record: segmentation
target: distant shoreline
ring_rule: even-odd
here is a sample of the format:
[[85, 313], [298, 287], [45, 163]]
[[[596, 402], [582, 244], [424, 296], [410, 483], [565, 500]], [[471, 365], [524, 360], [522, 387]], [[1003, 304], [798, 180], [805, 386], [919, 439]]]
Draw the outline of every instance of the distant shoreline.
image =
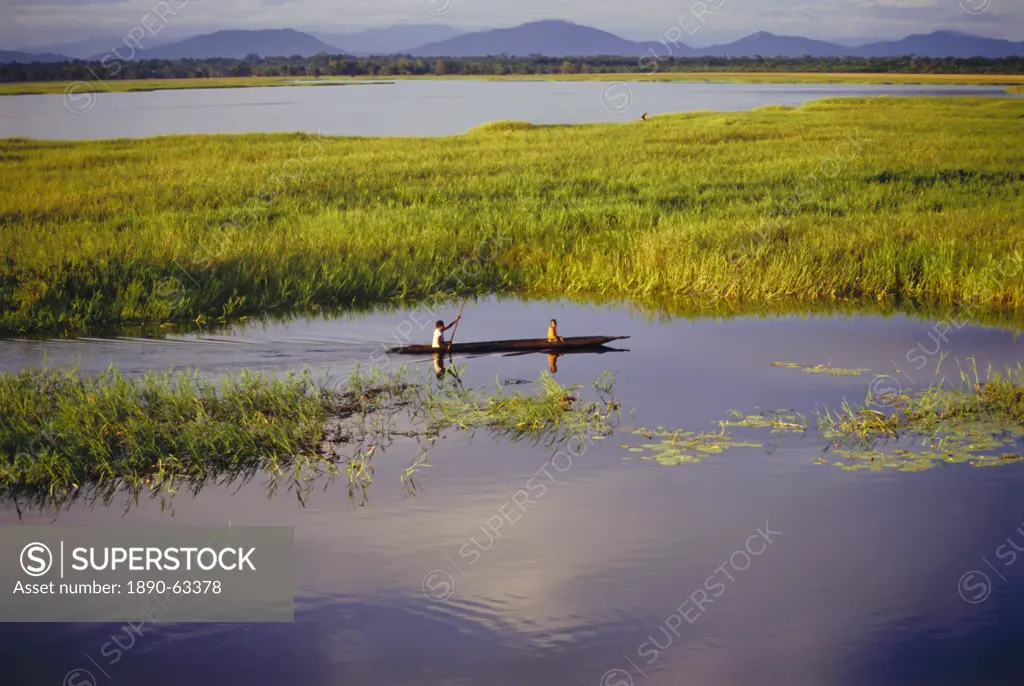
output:
[[44, 81], [0, 84], [0, 96], [51, 94], [88, 91], [101, 92], [143, 92], [160, 90], [271, 87], [382, 85], [402, 80], [560, 81], [635, 82], [679, 81], [684, 82], [850, 84], [879, 85], [966, 85], [1006, 87], [1009, 92], [1024, 92], [1024, 75], [982, 74], [841, 73], [820, 72], [748, 72], [703, 71], [699, 72], [665, 72], [645, 74], [612, 73], [578, 74], [479, 75], [443, 75], [367, 77], [324, 76], [320, 78], [287, 76], [277, 77], [243, 77], [78, 81]]

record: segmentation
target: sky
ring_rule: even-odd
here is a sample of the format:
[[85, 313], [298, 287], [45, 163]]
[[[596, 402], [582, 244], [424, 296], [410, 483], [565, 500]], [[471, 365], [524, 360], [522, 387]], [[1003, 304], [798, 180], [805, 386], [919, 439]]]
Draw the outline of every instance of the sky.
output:
[[[81, 0], [0, 0], [0, 48], [14, 48], [102, 36], [122, 36], [144, 21], [153, 29], [155, 43], [225, 28], [284, 28], [342, 32], [399, 24], [445, 23], [466, 30], [505, 27], [542, 19], [563, 19], [607, 30], [632, 39], [657, 39], [692, 12], [694, 0]], [[688, 42], [697, 46], [734, 39], [759, 30], [851, 43], [898, 38], [914, 33], [944, 29], [1024, 41], [1024, 0], [704, 0], [706, 21]], [[156, 19], [153, 11], [161, 11], [167, 21]]]

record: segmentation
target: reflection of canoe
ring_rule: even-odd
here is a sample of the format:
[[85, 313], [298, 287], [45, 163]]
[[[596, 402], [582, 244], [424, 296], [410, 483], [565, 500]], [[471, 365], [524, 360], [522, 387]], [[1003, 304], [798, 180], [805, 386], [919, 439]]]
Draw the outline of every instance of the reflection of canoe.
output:
[[[450, 352], [475, 353], [531, 351], [556, 352], [599, 347], [609, 342], [629, 338], [628, 336], [593, 336], [585, 337], [564, 338], [562, 342], [550, 342], [546, 339], [522, 339], [465, 343], [452, 343]], [[388, 349], [387, 353], [400, 354], [428, 354], [436, 352], [446, 352], [448, 347], [434, 348], [428, 345], [411, 345]]]

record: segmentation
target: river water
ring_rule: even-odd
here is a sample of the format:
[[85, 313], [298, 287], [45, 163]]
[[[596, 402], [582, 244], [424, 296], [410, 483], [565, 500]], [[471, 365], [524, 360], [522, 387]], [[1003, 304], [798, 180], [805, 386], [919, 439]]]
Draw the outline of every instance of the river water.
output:
[[937, 95], [975, 95], [1015, 97], [999, 87], [955, 86], [707, 83], [693, 82], [638, 82], [627, 79], [615, 82], [503, 81], [465, 80], [405, 80], [372, 84], [346, 81], [346, 85], [177, 90], [123, 93], [108, 93], [100, 82], [81, 84], [64, 95], [31, 95], [0, 97], [0, 137], [74, 140], [103, 139], [179, 134], [304, 132], [328, 135], [389, 136], [434, 136], [460, 134], [475, 126], [498, 120], [520, 120], [540, 124], [570, 124], [629, 121], [648, 111], [651, 115], [696, 110], [736, 111], [771, 105], [797, 106], [808, 101], [829, 97]]
[[[558, 382], [587, 386], [606, 369], [614, 374], [622, 427], [606, 440], [584, 443], [575, 458], [553, 462], [553, 448], [449, 431], [436, 444], [411, 496], [399, 482], [417, 447], [399, 442], [375, 458], [376, 472], [365, 503], [349, 500], [344, 483], [315, 490], [304, 506], [287, 494], [269, 497], [265, 483], [179, 494], [164, 508], [159, 500], [17, 512], [13, 503], [0, 503], [0, 525], [281, 525], [294, 527], [295, 624], [149, 625], [114, 664], [100, 651], [120, 625], [6, 625], [0, 629], [0, 657], [7, 684], [57, 684], [76, 669], [89, 668], [101, 684], [525, 684], [780, 684], [1018, 684], [1017, 644], [1024, 629], [1024, 561], [995, 554], [1009, 540], [1024, 549], [1024, 469], [1018, 464], [983, 469], [960, 463], [917, 472], [851, 471], [818, 462], [829, 446], [809, 435], [757, 435], [763, 447], [734, 449], [677, 467], [628, 458], [637, 439], [625, 426], [712, 429], [734, 409], [747, 414], [778, 408], [806, 412], [862, 399], [878, 375], [909, 392], [956, 373], [956, 360], [1003, 366], [1021, 361], [1021, 341], [1014, 331], [982, 326], [945, 327], [934, 320], [897, 315], [763, 316], [693, 319], [649, 316], [627, 306], [489, 299], [467, 304], [457, 341], [542, 336], [554, 316], [563, 335], [629, 335], [614, 353], [563, 356], [556, 361]], [[323, 378], [375, 362], [431, 367], [431, 360], [383, 358], [381, 350], [406, 334], [429, 341], [429, 319], [402, 310], [371, 314], [248, 324], [215, 333], [146, 338], [0, 342], [0, 369], [74, 363], [91, 373], [115, 364], [129, 373], [195, 366], [209, 376], [256, 368], [281, 372], [306, 366]], [[529, 381], [552, 369], [546, 355], [455, 357], [466, 386]], [[500, 515], [513, 495], [540, 477], [545, 485], [511, 522]], [[855, 376], [817, 374], [771, 365], [778, 361], [870, 370]], [[961, 580], [987, 574], [987, 592]], [[450, 321], [459, 308], [455, 304], [436, 315]]]

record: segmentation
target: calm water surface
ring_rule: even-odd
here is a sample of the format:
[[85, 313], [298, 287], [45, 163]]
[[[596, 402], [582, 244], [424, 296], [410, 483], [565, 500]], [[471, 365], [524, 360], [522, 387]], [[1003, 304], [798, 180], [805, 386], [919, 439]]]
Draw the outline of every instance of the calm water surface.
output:
[[[113, 665], [99, 653], [120, 625], [7, 625], [0, 630], [0, 656], [6, 683], [57, 685], [69, 671], [97, 661], [108, 675], [97, 682], [163, 684], [583, 684], [804, 685], [1017, 684], [1021, 673], [1017, 648], [1024, 631], [1024, 558], [1008, 565], [993, 554], [1008, 538], [1024, 549], [1024, 470], [1018, 464], [988, 470], [959, 465], [913, 473], [851, 472], [813, 462], [825, 447], [810, 437], [772, 437], [771, 447], [735, 450], [678, 468], [624, 459], [620, 435], [586, 446], [585, 453], [557, 472], [550, 449], [448, 432], [432, 452], [415, 497], [405, 495], [398, 477], [416, 454], [416, 444], [396, 445], [378, 457], [368, 506], [353, 507], [342, 484], [316, 492], [305, 508], [290, 497], [268, 498], [263, 484], [177, 496], [170, 512], [149, 500], [132, 507], [73, 506], [67, 512], [26, 512], [20, 521], [12, 504], [0, 504], [0, 523], [11, 526], [60, 524], [283, 525], [295, 527], [296, 620], [288, 625], [156, 625]], [[464, 340], [544, 335], [548, 318], [557, 316], [562, 334], [630, 334], [626, 352], [561, 357], [556, 379], [586, 385], [607, 368], [616, 374], [616, 396], [628, 409], [623, 424], [709, 429], [731, 409], [793, 408], [805, 412], [849, 398], [861, 401], [874, 374], [892, 373], [908, 389], [936, 381], [934, 356], [919, 370], [906, 359], [918, 345], [932, 351], [932, 321], [876, 316], [650, 320], [627, 308], [490, 300], [468, 305], [457, 337]], [[194, 366], [214, 375], [252, 366], [280, 372], [302, 366], [342, 373], [368, 361], [406, 318], [403, 313], [253, 326], [214, 336], [170, 336], [165, 340], [0, 341], [0, 369], [76, 361], [90, 373], [115, 363], [128, 372]], [[955, 373], [954, 358], [975, 355], [980, 365], [1018, 363], [1022, 342], [1010, 331], [968, 326], [947, 335], [945, 372]], [[536, 378], [549, 367], [546, 355], [460, 359], [465, 384]], [[545, 466], [554, 479], [518, 520], [488, 537], [485, 523]], [[957, 585], [972, 569], [989, 573], [992, 594], [983, 602], [965, 603]], [[861, 377], [835, 377], [770, 366], [776, 360], [873, 370]], [[685, 602], [715, 573], [726, 589], [700, 612]], [[732, 555], [767, 526], [778, 533], [749, 564]], [[432, 590], [441, 579], [455, 588], [443, 603]], [[484, 552], [471, 561], [459, 552], [473, 539]], [[683, 605], [688, 618], [671, 617]]]
[[67, 95], [27, 95], [0, 98], [0, 136], [46, 139], [102, 139], [176, 134], [304, 131], [329, 135], [392, 136], [431, 136], [460, 134], [475, 126], [496, 120], [523, 120], [538, 124], [568, 124], [627, 121], [647, 112], [654, 114], [702, 110], [736, 111], [774, 104], [795, 106], [818, 98], [883, 95], [983, 95], [1013, 97], [998, 87], [882, 85], [690, 83], [495, 81], [454, 80], [399, 81], [388, 84], [333, 86], [183, 90], [125, 93], [109, 93], [97, 84], [95, 93], [80, 89]]

